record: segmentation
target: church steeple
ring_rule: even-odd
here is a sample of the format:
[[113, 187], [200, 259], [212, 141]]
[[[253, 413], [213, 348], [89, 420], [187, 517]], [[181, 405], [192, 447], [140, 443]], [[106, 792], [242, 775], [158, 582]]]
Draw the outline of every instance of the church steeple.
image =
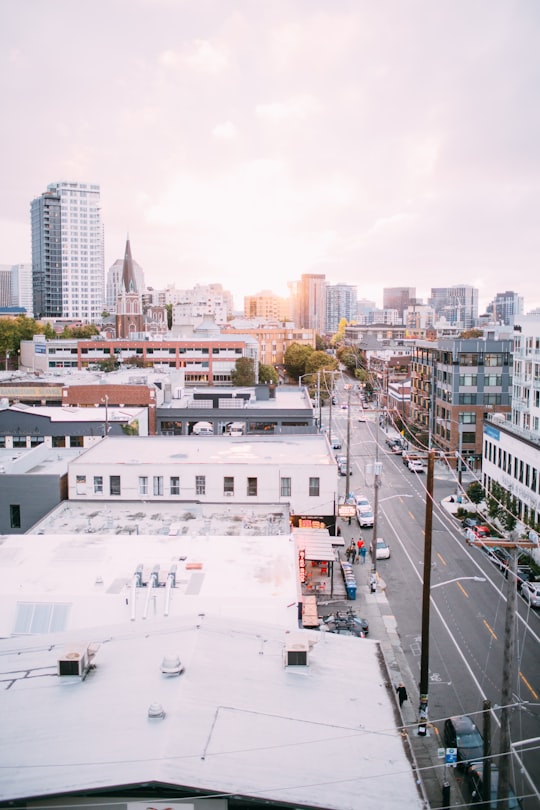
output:
[[127, 237], [123, 264], [121, 282], [120, 288], [122, 292], [134, 293], [138, 292], [136, 280], [133, 265], [129, 236], [129, 233]]

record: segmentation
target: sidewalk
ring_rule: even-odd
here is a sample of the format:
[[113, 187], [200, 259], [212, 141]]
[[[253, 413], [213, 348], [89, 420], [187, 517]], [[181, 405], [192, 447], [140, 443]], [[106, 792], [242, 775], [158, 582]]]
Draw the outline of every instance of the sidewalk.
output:
[[[371, 567], [369, 554], [364, 565], [356, 563], [354, 567], [357, 584], [357, 600], [347, 600], [345, 586], [339, 565], [335, 566], [332, 600], [323, 595], [317, 596], [318, 612], [319, 616], [338, 610], [354, 609], [359, 618], [365, 618], [369, 624], [369, 639], [379, 642], [388, 676], [388, 682], [395, 695], [395, 687], [402, 682], [407, 689], [408, 699], [401, 708], [396, 694], [396, 710], [401, 713], [404, 732], [409, 743], [414, 766], [418, 772], [418, 778], [430, 808], [439, 808], [446, 806], [443, 801], [443, 784], [445, 780], [450, 786], [450, 805], [463, 804], [462, 796], [452, 768], [445, 768], [443, 760], [438, 758], [438, 750], [442, 744], [436, 728], [428, 724], [427, 736], [419, 736], [417, 732], [418, 720], [419, 693], [417, 678], [411, 671], [402, 648], [397, 628], [397, 623], [385, 593], [386, 584], [379, 576], [376, 593], [371, 592], [369, 582]], [[345, 521], [342, 530], [347, 545], [351, 537], [358, 538], [359, 534], [358, 527], [348, 526]]]

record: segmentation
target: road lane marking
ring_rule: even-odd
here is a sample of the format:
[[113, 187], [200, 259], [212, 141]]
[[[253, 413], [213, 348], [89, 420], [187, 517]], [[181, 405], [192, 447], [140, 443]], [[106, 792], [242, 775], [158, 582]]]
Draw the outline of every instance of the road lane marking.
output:
[[411, 519], [416, 520], [416, 519], [413, 513], [409, 511], [408, 512], [408, 513]]
[[461, 584], [462, 583], [456, 582], [457, 585], [462, 592], [466, 598], [469, 598], [468, 592], [465, 589]]
[[442, 555], [438, 552], [437, 551], [437, 556], [443, 565], [446, 566], [447, 564], [445, 560]]
[[535, 691], [527, 679], [520, 670], [519, 675], [519, 676], [523, 682], [527, 687], [531, 693], [535, 700], [538, 700], [539, 698], [538, 694]]
[[488, 622], [484, 619], [483, 618], [483, 623], [490, 633], [495, 640], [497, 640], [497, 636], [493, 630], [490, 626]]

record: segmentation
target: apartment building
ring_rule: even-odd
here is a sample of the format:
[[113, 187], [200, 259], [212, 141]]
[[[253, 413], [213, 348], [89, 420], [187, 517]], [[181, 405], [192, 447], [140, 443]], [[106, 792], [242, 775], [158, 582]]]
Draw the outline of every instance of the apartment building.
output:
[[463, 459], [475, 466], [479, 466], [482, 458], [482, 429], [484, 421], [490, 413], [508, 413], [511, 407], [512, 385], [512, 343], [510, 339], [488, 337], [476, 339], [444, 338], [434, 342], [418, 342], [413, 349], [411, 383], [411, 422], [426, 443], [438, 447], [446, 453], [455, 456], [458, 452]]
[[87, 322], [99, 320], [104, 307], [104, 243], [99, 185], [69, 182], [51, 183], [45, 192], [31, 202], [32, 265], [33, 283], [33, 309], [36, 318], [72, 318]]
[[513, 391], [511, 413], [505, 420], [494, 416], [484, 424], [483, 467], [483, 482], [487, 491], [491, 491], [496, 482], [507, 494], [507, 499], [517, 517], [525, 523], [538, 529], [540, 522], [540, 315], [516, 316], [514, 327], [513, 366]]

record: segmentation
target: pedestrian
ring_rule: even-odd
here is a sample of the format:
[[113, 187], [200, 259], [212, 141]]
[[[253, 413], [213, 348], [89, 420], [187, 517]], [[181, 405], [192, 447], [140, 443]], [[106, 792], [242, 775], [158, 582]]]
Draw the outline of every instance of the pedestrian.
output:
[[357, 550], [356, 546], [354, 542], [355, 541], [351, 541], [351, 563], [353, 564], [356, 562]]
[[341, 535], [341, 528], [339, 525], [337, 528], [337, 536], [340, 537]]
[[359, 552], [361, 560], [361, 564], [363, 565], [365, 564], [366, 556], [366, 548], [364, 544], [359, 550]]
[[359, 553], [361, 549], [361, 548], [365, 546], [364, 541], [362, 537], [360, 537], [357, 542], [357, 546]]
[[400, 682], [396, 689], [398, 696], [400, 707], [401, 709], [404, 701], [408, 700], [408, 696], [406, 688], [402, 682]]

